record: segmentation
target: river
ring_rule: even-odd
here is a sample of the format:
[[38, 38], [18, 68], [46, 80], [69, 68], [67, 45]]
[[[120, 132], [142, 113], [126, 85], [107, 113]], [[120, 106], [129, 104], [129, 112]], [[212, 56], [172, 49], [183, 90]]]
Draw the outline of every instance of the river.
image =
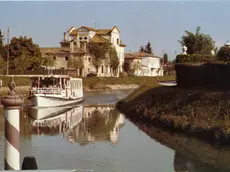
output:
[[[183, 172], [187, 171], [192, 172], [208, 172], [221, 171], [219, 172], [229, 171], [230, 167], [230, 149], [221, 147], [214, 146], [196, 139], [180, 135], [140, 124], [134, 124], [128, 120], [112, 106], [118, 100], [130, 94], [132, 90], [124, 91], [102, 92], [89, 92], [85, 93], [85, 100], [81, 106], [70, 109], [60, 114], [60, 118], [50, 118], [45, 121], [39, 120], [32, 120], [25, 112], [21, 117], [21, 164], [24, 156], [35, 156], [39, 169], [77, 169], [77, 171], [116, 172], [137, 172], [141, 171], [146, 172], [152, 171], [157, 172]], [[1, 114], [0, 129], [0, 169], [4, 169], [4, 118]]]

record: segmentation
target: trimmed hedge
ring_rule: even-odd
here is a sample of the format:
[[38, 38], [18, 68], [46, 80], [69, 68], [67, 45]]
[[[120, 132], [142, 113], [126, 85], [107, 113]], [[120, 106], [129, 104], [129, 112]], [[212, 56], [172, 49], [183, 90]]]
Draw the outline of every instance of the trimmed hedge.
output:
[[176, 78], [178, 86], [185, 87], [193, 88], [200, 87], [211, 89], [223, 89], [230, 90], [230, 63], [205, 63], [203, 64], [177, 64], [175, 65], [176, 71]]
[[180, 54], [176, 56], [176, 63], [199, 63], [214, 62], [216, 61], [216, 57], [211, 55], [206, 55], [194, 54], [188, 55], [190, 54], [184, 55], [185, 54]]

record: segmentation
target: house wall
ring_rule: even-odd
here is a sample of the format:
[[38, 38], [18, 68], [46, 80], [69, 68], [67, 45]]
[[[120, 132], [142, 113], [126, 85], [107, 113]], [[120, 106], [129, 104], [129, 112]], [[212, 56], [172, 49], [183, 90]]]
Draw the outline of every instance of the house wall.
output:
[[120, 47], [120, 34], [119, 32], [116, 28], [112, 31], [111, 36], [111, 43], [113, 43], [113, 45], [114, 45], [117, 52], [118, 57], [120, 62], [119, 67], [119, 72], [123, 72], [124, 57], [125, 55], [124, 51], [124, 47]]
[[148, 69], [146, 70], [145, 66], [143, 69], [143, 72], [144, 76], [163, 76], [163, 68], [160, 67], [160, 58], [150, 57], [143, 57], [142, 62], [143, 65], [147, 66]]

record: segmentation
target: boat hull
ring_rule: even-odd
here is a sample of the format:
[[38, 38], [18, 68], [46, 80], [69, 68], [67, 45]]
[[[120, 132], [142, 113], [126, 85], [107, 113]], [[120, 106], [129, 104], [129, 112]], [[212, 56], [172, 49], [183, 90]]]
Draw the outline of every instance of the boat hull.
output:
[[166, 86], [177, 86], [177, 82], [175, 81], [162, 81], [158, 83], [161, 85]]
[[68, 99], [56, 97], [42, 96], [33, 96], [29, 98], [30, 102], [30, 106], [47, 107], [64, 106], [68, 105], [75, 104], [79, 103], [83, 101], [83, 97], [74, 99]]

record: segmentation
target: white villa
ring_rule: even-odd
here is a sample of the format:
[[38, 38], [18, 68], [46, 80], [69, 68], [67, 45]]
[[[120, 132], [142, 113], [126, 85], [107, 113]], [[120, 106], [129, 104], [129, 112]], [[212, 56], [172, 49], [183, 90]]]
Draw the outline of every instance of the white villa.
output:
[[107, 43], [111, 43], [115, 47], [120, 63], [118, 70], [116, 74], [112, 73], [111, 67], [104, 63], [99, 67], [97, 72], [98, 76], [104, 77], [108, 76], [118, 76], [120, 72], [124, 71], [122, 67], [124, 62], [124, 50], [127, 45], [123, 44], [120, 38], [120, 29], [116, 26], [110, 29], [97, 29], [85, 26], [82, 26], [76, 29], [73, 25], [67, 32], [64, 32], [64, 36], [63, 41], [60, 41], [61, 47], [54, 48], [41, 48], [41, 50], [43, 57], [49, 56], [53, 56], [53, 57], [57, 62], [54, 67], [56, 69], [66, 69], [68, 68], [67, 64], [70, 57], [77, 58], [82, 60], [84, 66], [79, 73], [82, 76], [87, 76], [88, 73], [97, 71], [91, 62], [92, 58], [88, 52], [87, 44], [91, 42], [100, 44]]
[[137, 52], [133, 53], [126, 53], [125, 56], [125, 60], [131, 61], [131, 63], [132, 65], [137, 64], [139, 65], [139, 68], [136, 69], [134, 75], [139, 76], [163, 76], [163, 69], [160, 64], [160, 57], [143, 52]]

